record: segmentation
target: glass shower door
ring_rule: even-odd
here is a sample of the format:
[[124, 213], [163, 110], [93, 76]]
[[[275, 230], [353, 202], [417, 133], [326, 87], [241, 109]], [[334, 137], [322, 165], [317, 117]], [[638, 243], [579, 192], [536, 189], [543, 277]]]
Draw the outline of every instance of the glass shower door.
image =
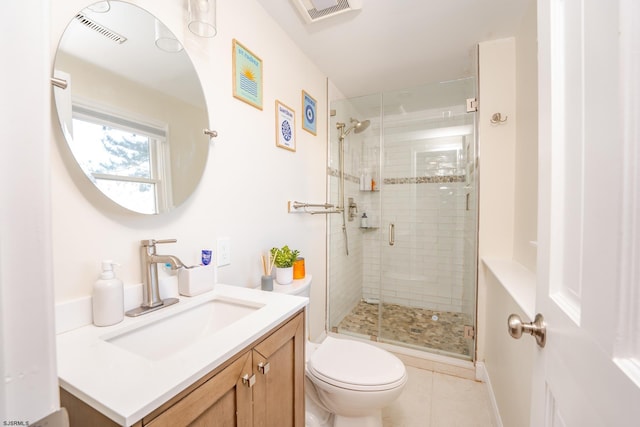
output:
[[[335, 112], [330, 121], [329, 161], [327, 173], [330, 202], [338, 205], [341, 199], [340, 188], [344, 188], [346, 203], [352, 202], [353, 208], [344, 224], [341, 214], [328, 217], [328, 329], [332, 332], [465, 359], [473, 359], [476, 303], [476, 281], [477, 201], [475, 113], [467, 113], [466, 100], [476, 96], [475, 78], [468, 78], [405, 90], [334, 101], [331, 106]], [[362, 132], [350, 132], [344, 139], [344, 171], [341, 172], [340, 125], [344, 123], [347, 130], [353, 119], [370, 122], [370, 126]], [[366, 224], [361, 222], [363, 214], [368, 215]]]
[[476, 283], [476, 237], [477, 233], [475, 113], [467, 113], [466, 99], [475, 97], [475, 80], [471, 78], [419, 87], [415, 89], [384, 93], [382, 98], [380, 163], [378, 188], [380, 210], [378, 255], [370, 254], [372, 265], [377, 264], [379, 301], [378, 340], [466, 359], [472, 359], [474, 346]]

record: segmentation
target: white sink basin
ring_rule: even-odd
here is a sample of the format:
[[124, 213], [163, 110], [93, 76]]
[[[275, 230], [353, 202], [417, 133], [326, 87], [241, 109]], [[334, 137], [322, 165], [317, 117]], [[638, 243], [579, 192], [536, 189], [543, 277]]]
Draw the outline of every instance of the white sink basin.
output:
[[136, 354], [152, 360], [159, 360], [179, 352], [205, 338], [260, 309], [264, 305], [246, 302], [240, 302], [221, 299], [213, 299], [196, 306], [134, 329], [103, 337], [105, 341]]

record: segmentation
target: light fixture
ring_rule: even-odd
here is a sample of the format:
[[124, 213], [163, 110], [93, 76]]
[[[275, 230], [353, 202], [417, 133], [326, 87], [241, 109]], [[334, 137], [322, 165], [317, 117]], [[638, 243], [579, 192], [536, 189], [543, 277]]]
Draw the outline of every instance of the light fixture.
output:
[[155, 27], [155, 43], [158, 48], [166, 52], [175, 53], [179, 52], [183, 50], [183, 46], [177, 39], [175, 36], [166, 26], [156, 19], [154, 23]]
[[191, 32], [202, 37], [213, 37], [217, 34], [216, 21], [216, 0], [188, 0], [188, 8], [189, 18], [188, 27]]
[[94, 12], [101, 13], [105, 13], [109, 11], [110, 9], [110, 4], [108, 0], [104, 0], [106, 1], [100, 1], [91, 5], [87, 7], [90, 10]]

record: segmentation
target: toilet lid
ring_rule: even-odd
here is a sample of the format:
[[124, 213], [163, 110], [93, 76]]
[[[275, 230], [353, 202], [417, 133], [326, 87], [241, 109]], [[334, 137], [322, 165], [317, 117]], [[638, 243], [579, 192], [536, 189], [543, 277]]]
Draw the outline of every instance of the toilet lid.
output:
[[372, 345], [352, 340], [327, 337], [311, 356], [307, 366], [313, 375], [322, 380], [339, 387], [358, 390], [381, 390], [394, 388], [404, 383], [406, 374], [405, 366], [397, 357], [386, 351]]

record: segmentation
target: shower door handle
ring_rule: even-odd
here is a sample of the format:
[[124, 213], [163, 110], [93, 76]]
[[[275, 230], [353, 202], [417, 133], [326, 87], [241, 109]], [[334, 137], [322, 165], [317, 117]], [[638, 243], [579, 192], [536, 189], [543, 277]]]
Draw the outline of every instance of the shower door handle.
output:
[[390, 223], [389, 226], [389, 245], [392, 246], [395, 244], [395, 225], [392, 223]]

